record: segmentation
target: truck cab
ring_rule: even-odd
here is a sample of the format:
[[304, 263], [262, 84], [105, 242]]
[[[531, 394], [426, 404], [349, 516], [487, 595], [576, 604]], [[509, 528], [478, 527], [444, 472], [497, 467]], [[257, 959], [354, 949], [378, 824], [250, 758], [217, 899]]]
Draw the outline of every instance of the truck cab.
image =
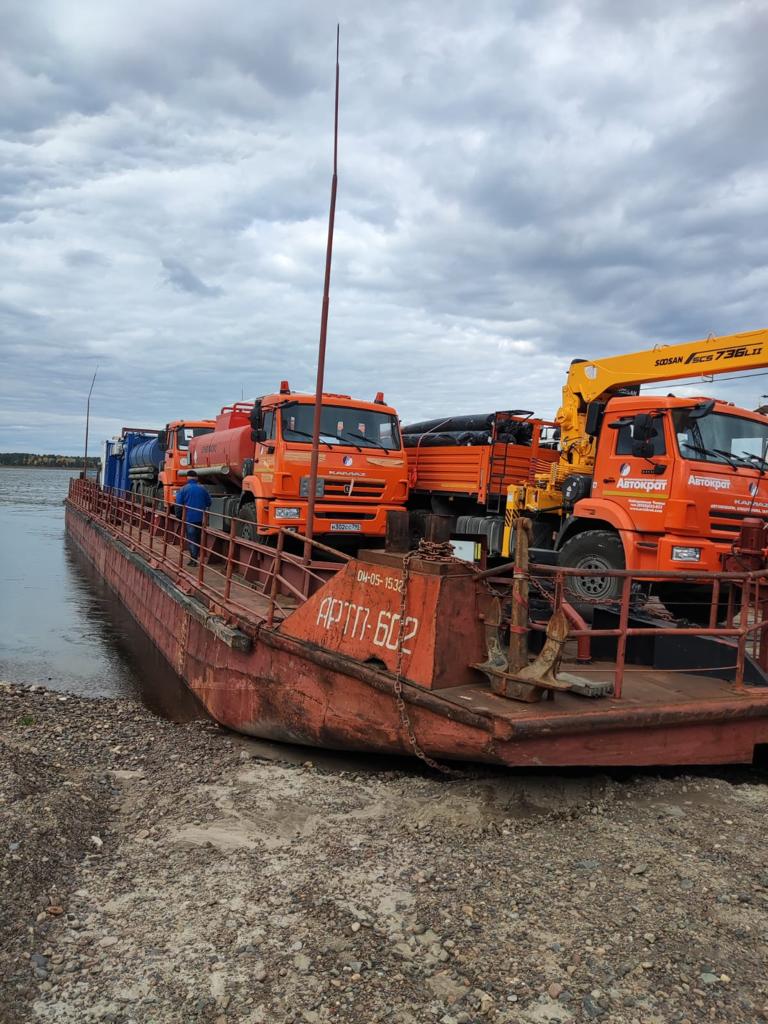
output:
[[168, 505], [172, 505], [175, 501], [177, 491], [186, 483], [185, 471], [189, 466], [189, 450], [192, 439], [211, 433], [215, 428], [215, 420], [181, 420], [168, 423], [157, 439], [164, 454], [159, 473], [158, 493]]
[[[212, 495], [211, 519], [219, 528], [228, 529], [230, 517], [241, 518], [240, 535], [265, 538], [275, 535], [282, 527], [301, 533], [306, 532], [315, 396], [293, 392], [284, 381], [279, 391], [249, 403], [237, 403], [222, 409], [211, 436], [193, 440], [190, 446], [191, 466]], [[407, 468], [396, 410], [386, 404], [380, 394], [370, 403], [345, 395], [324, 393], [322, 399], [317, 487], [313, 531], [315, 536], [332, 535], [334, 544], [347, 537], [355, 546], [362, 540], [385, 537], [387, 511], [404, 507], [408, 490]]]
[[576, 523], [602, 522], [616, 530], [622, 541], [627, 569], [671, 570], [685, 568], [712, 572], [721, 571], [745, 516], [768, 520], [768, 462], [768, 418], [724, 402], [702, 398], [682, 399], [671, 397], [650, 400], [641, 396], [608, 401], [598, 441], [590, 495], [573, 503], [573, 521], [565, 523], [558, 545], [566, 543]]

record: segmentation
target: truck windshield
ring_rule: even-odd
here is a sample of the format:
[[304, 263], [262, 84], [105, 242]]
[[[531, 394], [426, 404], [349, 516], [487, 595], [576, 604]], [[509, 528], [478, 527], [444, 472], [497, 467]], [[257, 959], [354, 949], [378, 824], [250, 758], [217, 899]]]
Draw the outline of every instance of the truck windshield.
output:
[[205, 435], [213, 431], [213, 427], [185, 427], [177, 429], [177, 447], [181, 450], [185, 450], [189, 448], [189, 443], [192, 438]]
[[768, 423], [728, 414], [712, 413], [699, 419], [690, 419], [685, 408], [673, 411], [675, 431], [681, 456], [686, 459], [705, 462], [762, 467], [768, 445]]
[[[324, 405], [321, 411], [321, 425], [320, 438], [323, 444], [378, 448], [390, 451], [399, 450], [401, 446], [397, 419], [389, 414], [348, 407]], [[311, 442], [313, 430], [314, 404], [290, 403], [281, 410], [283, 440], [307, 443]]]

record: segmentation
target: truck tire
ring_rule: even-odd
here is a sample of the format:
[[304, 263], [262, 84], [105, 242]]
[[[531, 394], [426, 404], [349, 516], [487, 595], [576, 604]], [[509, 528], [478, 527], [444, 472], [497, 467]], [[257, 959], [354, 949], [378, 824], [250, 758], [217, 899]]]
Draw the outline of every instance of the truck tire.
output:
[[237, 526], [237, 536], [247, 540], [254, 541], [258, 540], [256, 526], [256, 516], [255, 505], [250, 502], [241, 506], [237, 514], [238, 521]]
[[[592, 530], [577, 534], [564, 543], [559, 552], [559, 564], [565, 567], [583, 569], [601, 569], [622, 570], [626, 567], [623, 545], [617, 534], [604, 530]], [[587, 621], [591, 621], [595, 604], [617, 601], [621, 595], [622, 582], [619, 577], [571, 577], [566, 579], [565, 594], [568, 601]]]

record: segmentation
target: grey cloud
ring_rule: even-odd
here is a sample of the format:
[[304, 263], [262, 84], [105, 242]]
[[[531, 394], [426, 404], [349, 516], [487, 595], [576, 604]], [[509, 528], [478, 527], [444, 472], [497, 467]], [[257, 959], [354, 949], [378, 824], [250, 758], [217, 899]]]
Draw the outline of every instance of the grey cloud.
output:
[[[766, 82], [764, 5], [707, 0], [685, 9], [656, 0], [637, 7], [600, 0], [489, 0], [441, 5], [439, 18], [424, 5], [341, 1], [342, 39], [340, 171], [327, 370], [328, 389], [368, 395], [380, 388], [408, 419], [457, 410], [531, 405], [542, 414], [553, 413], [568, 360], [765, 325], [768, 284], [768, 154], [763, 112]], [[99, 360], [94, 409], [106, 422], [160, 424], [172, 415], [207, 416], [232, 399], [264, 392], [287, 375], [295, 387], [312, 388], [320, 311], [331, 155], [334, 13], [298, 0], [201, 0], [183, 10], [148, 0], [114, 0], [98, 19], [69, 0], [44, 0], [35, 6], [12, 0], [0, 9], [2, 108], [0, 335], [4, 360], [2, 409], [37, 449], [79, 449], [84, 392]], [[755, 406], [762, 383], [723, 386], [733, 399]], [[32, 415], [31, 402], [62, 415], [55, 425]]]
[[89, 267], [107, 267], [111, 266], [111, 261], [104, 254], [97, 251], [86, 249], [78, 249], [76, 250], [70, 250], [64, 253], [62, 258], [66, 265], [74, 268]]
[[180, 291], [207, 297], [218, 297], [223, 293], [221, 288], [208, 286], [196, 275], [192, 271], [187, 265], [176, 259], [170, 258], [165, 258], [161, 261], [166, 273], [166, 281], [176, 289]]

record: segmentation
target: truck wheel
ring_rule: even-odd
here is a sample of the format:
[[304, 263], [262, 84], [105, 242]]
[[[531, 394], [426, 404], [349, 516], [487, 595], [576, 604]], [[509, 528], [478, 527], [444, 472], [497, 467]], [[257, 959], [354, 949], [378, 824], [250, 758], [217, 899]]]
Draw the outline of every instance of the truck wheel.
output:
[[253, 541], [257, 541], [256, 520], [256, 515], [254, 503], [248, 503], [240, 507], [237, 516], [238, 520], [237, 527], [237, 536], [247, 540]]
[[[559, 564], [565, 567], [583, 569], [623, 570], [625, 566], [624, 550], [620, 539], [614, 532], [594, 530], [578, 534], [565, 542], [559, 553]], [[591, 621], [595, 603], [605, 603], [618, 600], [621, 595], [622, 579], [614, 577], [566, 577], [565, 590], [566, 598], [587, 621]]]

